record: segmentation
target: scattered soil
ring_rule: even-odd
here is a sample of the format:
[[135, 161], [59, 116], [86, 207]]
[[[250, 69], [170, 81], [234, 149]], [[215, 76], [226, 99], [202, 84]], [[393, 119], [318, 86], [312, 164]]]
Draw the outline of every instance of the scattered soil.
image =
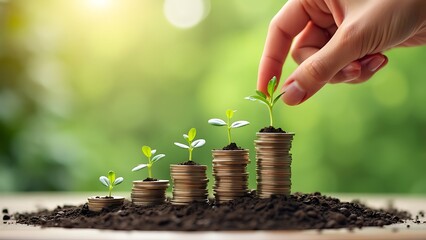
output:
[[212, 199], [207, 203], [195, 203], [185, 206], [176, 206], [169, 203], [149, 207], [135, 205], [128, 201], [122, 206], [115, 209], [104, 209], [100, 212], [92, 212], [88, 210], [87, 204], [76, 206], [59, 206], [53, 210], [43, 210], [33, 213], [18, 213], [13, 215], [19, 224], [39, 225], [45, 227], [88, 228], [123, 230], [164, 230], [187, 231], [226, 230], [289, 230], [345, 228], [350, 229], [371, 226], [381, 226], [403, 222], [411, 217], [409, 213], [393, 209], [372, 209], [356, 201], [352, 202], [341, 202], [339, 199], [325, 196], [319, 193], [307, 194], [297, 193], [289, 196], [275, 195], [267, 199], [261, 199], [256, 196], [256, 192], [252, 191], [249, 195], [217, 206]]
[[222, 150], [242, 150], [244, 149], [240, 147], [235, 143], [233, 142], [228, 145], [222, 148]]
[[177, 164], [180, 165], [199, 165], [199, 164], [191, 160]]
[[7, 208], [3, 208], [2, 211], [3, 214], [8, 214], [9, 212]]
[[280, 128], [275, 128], [272, 126], [268, 126], [270, 127], [265, 127], [260, 130], [259, 131], [259, 132], [270, 133], [286, 133], [285, 131]]

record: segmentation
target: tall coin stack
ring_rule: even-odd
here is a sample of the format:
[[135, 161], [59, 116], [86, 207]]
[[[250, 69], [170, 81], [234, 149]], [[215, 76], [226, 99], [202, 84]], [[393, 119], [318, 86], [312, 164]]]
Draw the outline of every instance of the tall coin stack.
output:
[[146, 206], [160, 204], [165, 202], [166, 198], [166, 190], [169, 185], [169, 180], [158, 180], [156, 181], [133, 181], [133, 186], [131, 194], [131, 198], [133, 203], [137, 205], [141, 205]]
[[171, 176], [173, 183], [173, 197], [171, 203], [175, 205], [186, 205], [194, 201], [203, 202], [207, 202], [208, 196], [208, 192], [207, 187], [208, 179], [206, 175], [207, 165], [170, 165], [171, 172]]
[[216, 201], [216, 202], [221, 203], [228, 201], [247, 195], [248, 191], [248, 173], [246, 170], [246, 165], [250, 162], [249, 157], [249, 150], [212, 150], [213, 160], [213, 175], [215, 179], [215, 183], [213, 189]]
[[291, 167], [292, 157], [290, 151], [294, 133], [261, 133], [259, 132], [255, 141], [256, 156], [257, 162], [257, 190], [259, 198], [268, 198], [273, 194], [282, 194], [289, 195], [291, 191]]

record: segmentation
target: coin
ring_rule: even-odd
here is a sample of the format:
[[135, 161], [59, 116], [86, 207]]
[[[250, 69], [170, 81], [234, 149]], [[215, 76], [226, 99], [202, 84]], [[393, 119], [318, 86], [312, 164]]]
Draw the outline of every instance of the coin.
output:
[[246, 195], [248, 191], [248, 182], [247, 184], [248, 177], [248, 173], [246, 170], [247, 164], [250, 163], [249, 154], [249, 150], [212, 150], [213, 161], [213, 168], [212, 172], [215, 179], [215, 182], [213, 187], [213, 191], [216, 201], [222, 203], [236, 198], [241, 197]]
[[292, 144], [294, 133], [257, 133], [257, 140], [254, 141], [256, 153], [256, 162], [257, 184], [258, 196], [262, 198], [267, 198], [274, 194], [289, 194], [291, 190], [291, 171], [292, 155], [290, 151]]
[[170, 203], [177, 205], [185, 205], [191, 202], [196, 201], [202, 201], [206, 202], [208, 196], [207, 185], [208, 181], [206, 174], [207, 166], [203, 165], [171, 165], [170, 169], [171, 177], [173, 181], [173, 197]]

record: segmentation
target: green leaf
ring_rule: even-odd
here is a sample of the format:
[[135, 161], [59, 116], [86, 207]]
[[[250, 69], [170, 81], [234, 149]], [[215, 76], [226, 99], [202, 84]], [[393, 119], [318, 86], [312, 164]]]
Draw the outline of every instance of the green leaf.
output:
[[264, 93], [258, 90], [256, 90], [256, 93], [261, 97], [266, 99], [267, 97]]
[[132, 171], [137, 171], [147, 167], [149, 165], [147, 164], [141, 164], [137, 166], [132, 169]]
[[231, 119], [233, 116], [235, 111], [236, 113], [236, 110], [235, 110], [230, 109], [226, 110], [226, 115], [228, 119]]
[[192, 142], [191, 146], [194, 148], [202, 147], [206, 142], [204, 139], [197, 139], [199, 140], [194, 140], [196, 141]]
[[268, 106], [269, 106], [269, 102], [265, 99], [259, 96], [255, 95], [251, 96], [245, 98], [248, 100], [255, 101], [258, 101], [267, 105]]
[[191, 148], [190, 147], [186, 145], [181, 143], [175, 142], [174, 145], [175, 145], [182, 148], [187, 149]]
[[195, 128], [191, 128], [188, 133], [188, 141], [191, 141], [189, 142], [193, 141], [196, 135], [196, 130]]
[[215, 126], [225, 126], [227, 125], [225, 121], [221, 119], [216, 118], [208, 120], [208, 123]]
[[248, 121], [237, 121], [231, 124], [231, 128], [237, 128], [245, 126], [250, 124], [249, 123]]
[[157, 150], [156, 149], [152, 149], [151, 152], [151, 156], [155, 154]]
[[115, 177], [115, 172], [113, 171], [109, 171], [108, 174], [108, 178], [110, 183], [113, 183], [115, 181], [116, 175]]
[[152, 161], [153, 163], [161, 159], [167, 155], [164, 154], [159, 154], [155, 156], [152, 158]]
[[124, 178], [122, 177], [120, 177], [116, 179], [113, 183], [114, 186], [118, 185], [123, 182]]
[[101, 183], [107, 187], [109, 187], [110, 183], [109, 179], [107, 177], [103, 176], [102, 175], [99, 179]]
[[273, 103], [273, 106], [281, 97], [285, 92], [280, 93], [274, 100]]
[[142, 149], [143, 154], [148, 158], [150, 158], [152, 156], [152, 152], [150, 151], [152, 151], [150, 147], [148, 146], [143, 146]]
[[274, 76], [268, 83], [267, 90], [270, 98], [274, 97], [273, 96], [273, 92], [274, 94], [277, 83], [277, 78]]
[[187, 134], [183, 134], [184, 139], [187, 140], [188, 140], [188, 135]]

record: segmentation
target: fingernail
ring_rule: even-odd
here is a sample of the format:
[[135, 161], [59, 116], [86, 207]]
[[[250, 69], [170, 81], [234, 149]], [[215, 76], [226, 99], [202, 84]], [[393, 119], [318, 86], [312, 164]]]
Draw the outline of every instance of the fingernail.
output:
[[374, 57], [366, 60], [363, 62], [362, 60], [361, 63], [362, 65], [367, 67], [366, 68], [370, 71], [373, 72], [377, 71], [380, 67], [385, 61], [386, 59], [383, 57], [381, 57], [377, 56], [379, 57]]
[[358, 78], [359, 77], [361, 73], [361, 69], [359, 66], [359, 65], [354, 66], [352, 63], [351, 65], [349, 65], [343, 69], [342, 70], [342, 75], [343, 73], [345, 80], [342, 82], [349, 82], [353, 80]]
[[294, 81], [284, 88], [284, 90], [285, 92], [283, 96], [284, 101], [289, 105], [296, 105], [302, 102], [306, 95], [306, 91], [301, 88], [297, 81]]

